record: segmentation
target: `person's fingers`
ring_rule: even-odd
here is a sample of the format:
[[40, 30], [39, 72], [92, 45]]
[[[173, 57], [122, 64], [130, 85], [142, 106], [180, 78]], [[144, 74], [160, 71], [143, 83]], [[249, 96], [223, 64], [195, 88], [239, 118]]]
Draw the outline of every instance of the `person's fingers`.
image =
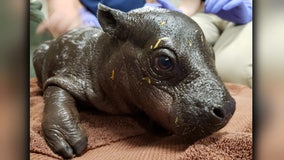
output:
[[206, 0], [205, 3], [205, 12], [207, 13], [211, 13], [211, 11], [214, 6], [217, 2], [219, 0]]
[[50, 32], [54, 35], [56, 35], [56, 38], [62, 31], [63, 33], [65, 22], [66, 20], [62, 18], [59, 14], [52, 14], [49, 18], [48, 24], [48, 28]]
[[215, 4], [214, 4], [213, 8], [211, 10], [212, 13], [218, 13], [221, 9], [222, 11], [222, 9], [227, 3], [231, 3], [229, 1], [231, 0], [220, 0]]
[[37, 29], [37, 33], [42, 33], [47, 30], [52, 34], [55, 38], [59, 36], [67, 31], [76, 27], [78, 27], [81, 25], [81, 21], [79, 15], [78, 16], [74, 15], [72, 16], [62, 17], [62, 14], [54, 13], [48, 19], [43, 21], [38, 27]]
[[57, 37], [58, 35], [58, 29], [56, 28], [57, 26], [55, 21], [54, 23], [54, 20], [47, 19], [47, 20], [42, 21], [38, 26], [36, 30], [36, 33], [39, 34], [43, 33], [47, 31], [49, 31], [52, 35], [53, 37]]
[[230, 10], [231, 10], [231, 9], [236, 7], [242, 4], [240, 3], [243, 3], [243, 0], [234, 0], [226, 4], [223, 8], [223, 10], [227, 10], [225, 11]]
[[57, 37], [62, 34], [66, 32], [68, 28], [68, 22], [64, 21], [60, 21], [62, 22], [57, 23], [57, 25], [52, 25], [51, 28], [52, 31], [56, 36]]

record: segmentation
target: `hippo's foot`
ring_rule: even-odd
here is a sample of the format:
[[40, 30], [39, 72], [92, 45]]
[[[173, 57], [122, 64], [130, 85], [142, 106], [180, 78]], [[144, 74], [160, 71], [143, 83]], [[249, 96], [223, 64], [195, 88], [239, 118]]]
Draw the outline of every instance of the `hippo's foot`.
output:
[[42, 125], [45, 140], [52, 151], [66, 159], [71, 158], [75, 156], [81, 155], [85, 150], [87, 146], [88, 141], [86, 133], [84, 129], [79, 122], [79, 117], [77, 109], [75, 106], [75, 102], [73, 98], [69, 93], [62, 89], [55, 86], [51, 86], [46, 89], [44, 93], [45, 103], [44, 115]]

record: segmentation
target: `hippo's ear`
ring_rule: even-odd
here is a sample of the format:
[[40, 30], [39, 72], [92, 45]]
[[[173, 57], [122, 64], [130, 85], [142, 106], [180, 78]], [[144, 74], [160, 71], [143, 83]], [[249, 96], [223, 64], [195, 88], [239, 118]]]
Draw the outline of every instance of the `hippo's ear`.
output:
[[120, 39], [125, 39], [127, 38], [128, 30], [126, 26], [127, 17], [128, 17], [127, 13], [114, 9], [108, 7], [102, 4], [99, 4], [98, 7], [98, 12], [97, 14], [98, 20], [104, 32], [105, 32]]

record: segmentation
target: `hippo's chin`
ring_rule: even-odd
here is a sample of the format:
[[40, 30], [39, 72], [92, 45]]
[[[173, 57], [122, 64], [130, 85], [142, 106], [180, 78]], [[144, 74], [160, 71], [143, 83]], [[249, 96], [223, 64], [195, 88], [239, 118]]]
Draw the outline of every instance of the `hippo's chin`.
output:
[[220, 129], [215, 130], [217, 129], [211, 130], [205, 130], [195, 127], [194, 128], [188, 129], [181, 129], [178, 131], [174, 132], [174, 134], [185, 140], [185, 141], [189, 143], [193, 143], [198, 140], [206, 137], [212, 134], [218, 130]]

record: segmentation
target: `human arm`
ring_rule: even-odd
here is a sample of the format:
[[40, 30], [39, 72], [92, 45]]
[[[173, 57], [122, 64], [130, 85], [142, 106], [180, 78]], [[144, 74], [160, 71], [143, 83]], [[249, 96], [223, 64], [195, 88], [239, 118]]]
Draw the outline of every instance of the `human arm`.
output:
[[63, 33], [73, 28], [81, 26], [81, 22], [78, 10], [79, 10], [80, 6], [79, 1], [77, 0], [47, 0], [48, 14], [48, 18], [41, 23], [38, 27], [37, 29], [37, 33], [41, 33], [47, 30], [54, 36], [52, 37], [57, 37]]

